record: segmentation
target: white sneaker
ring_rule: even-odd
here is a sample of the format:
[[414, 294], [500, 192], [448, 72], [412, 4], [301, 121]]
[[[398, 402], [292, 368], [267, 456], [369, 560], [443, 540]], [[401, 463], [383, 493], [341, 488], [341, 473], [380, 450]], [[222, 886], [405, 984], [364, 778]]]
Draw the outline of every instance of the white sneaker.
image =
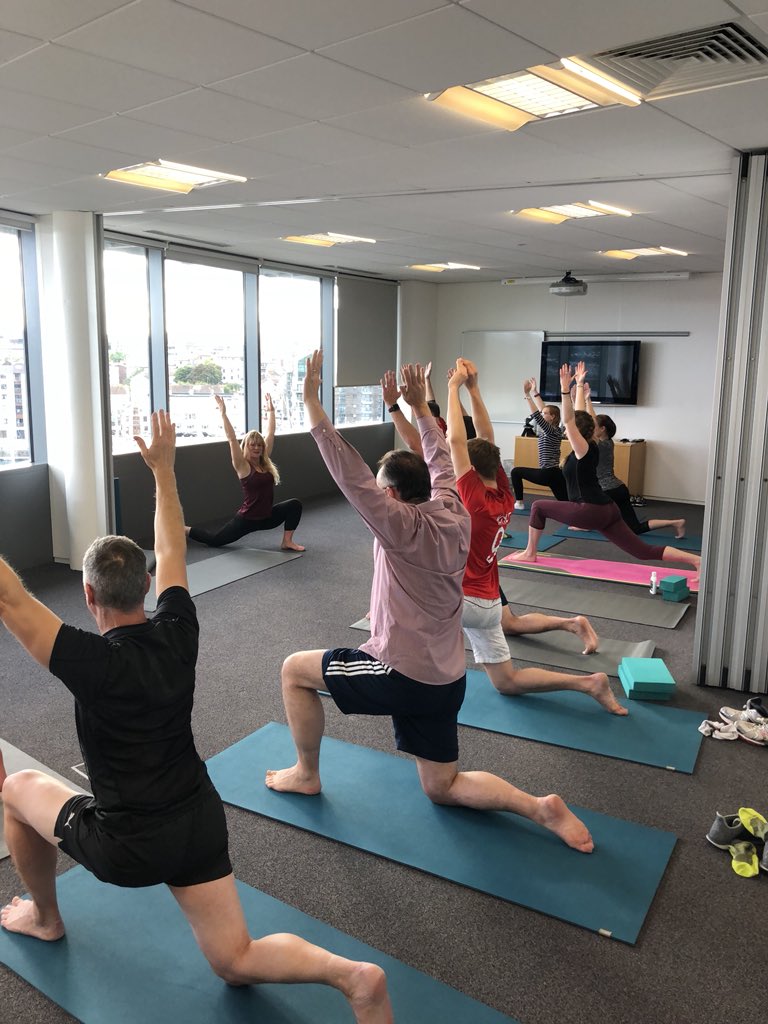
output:
[[526, 507], [524, 501], [515, 501], [514, 506], [515, 510], [522, 510]]

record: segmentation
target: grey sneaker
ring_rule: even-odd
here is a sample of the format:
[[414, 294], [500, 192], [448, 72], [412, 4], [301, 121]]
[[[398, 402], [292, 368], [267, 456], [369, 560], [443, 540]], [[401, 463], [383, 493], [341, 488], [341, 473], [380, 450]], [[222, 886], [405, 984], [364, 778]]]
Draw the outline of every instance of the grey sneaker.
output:
[[[720, 849], [726, 850], [736, 841], [750, 838], [750, 834], [740, 820], [738, 814], [723, 815], [716, 811], [716, 818], [705, 838], [713, 845]], [[765, 870], [768, 871], [768, 860], [764, 854], [763, 858], [766, 862]]]
[[759, 864], [760, 869], [768, 873], [768, 843], [766, 843], [763, 850], [761, 858]]
[[756, 707], [750, 706], [752, 702], [750, 702], [742, 709], [738, 709], [730, 707], [722, 707], [719, 712], [719, 716], [723, 721], [736, 723], [742, 721], [751, 722], [760, 725], [765, 725], [768, 720], [764, 716]]
[[764, 724], [767, 720], [762, 718], [759, 724], [748, 720], [736, 721], [735, 726], [740, 738], [751, 744], [764, 746], [768, 746], [768, 724]]

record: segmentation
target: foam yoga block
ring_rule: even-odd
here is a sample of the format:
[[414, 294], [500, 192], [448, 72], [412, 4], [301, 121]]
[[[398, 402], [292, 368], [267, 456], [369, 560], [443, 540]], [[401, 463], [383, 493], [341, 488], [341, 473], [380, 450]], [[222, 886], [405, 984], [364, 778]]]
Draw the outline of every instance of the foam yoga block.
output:
[[623, 658], [619, 666], [619, 677], [626, 694], [632, 699], [666, 700], [673, 696], [676, 687], [676, 683], [663, 660], [659, 658]]

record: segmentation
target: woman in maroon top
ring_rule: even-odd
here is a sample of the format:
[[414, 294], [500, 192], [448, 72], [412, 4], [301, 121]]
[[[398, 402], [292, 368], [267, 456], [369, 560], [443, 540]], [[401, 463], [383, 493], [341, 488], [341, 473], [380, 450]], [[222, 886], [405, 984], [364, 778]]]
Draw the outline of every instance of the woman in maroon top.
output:
[[211, 532], [195, 527], [185, 527], [187, 534], [191, 539], [210, 546], [219, 547], [230, 543], [249, 533], [283, 526], [282, 550], [302, 552], [306, 548], [294, 542], [293, 535], [302, 515], [302, 503], [296, 498], [273, 504], [274, 490], [280, 479], [278, 469], [271, 460], [275, 431], [275, 411], [270, 395], [265, 393], [265, 410], [267, 417], [267, 431], [265, 437], [255, 430], [249, 431], [240, 443], [226, 412], [225, 400], [219, 395], [214, 396], [221, 415], [225, 433], [229, 443], [232, 463], [243, 490], [243, 502], [233, 518], [218, 531]]

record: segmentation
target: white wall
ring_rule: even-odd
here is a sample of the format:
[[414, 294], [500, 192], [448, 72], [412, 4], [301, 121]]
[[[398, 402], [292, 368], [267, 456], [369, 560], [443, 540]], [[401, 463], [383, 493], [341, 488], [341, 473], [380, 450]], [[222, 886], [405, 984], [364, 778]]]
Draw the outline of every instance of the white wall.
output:
[[[504, 286], [493, 283], [437, 285], [437, 329], [434, 348], [425, 337], [423, 348], [411, 332], [407, 352], [410, 359], [435, 359], [434, 380], [438, 401], [446, 401], [442, 374], [462, 350], [463, 331], [519, 330], [582, 331], [690, 331], [690, 337], [649, 339], [642, 341], [638, 401], [637, 407], [601, 406], [617, 423], [619, 437], [645, 438], [648, 444], [644, 493], [650, 497], [687, 502], [704, 501], [713, 397], [713, 371], [719, 319], [721, 276], [712, 274], [681, 281], [622, 283], [590, 283], [587, 296], [568, 299], [550, 296], [546, 286]], [[512, 458], [515, 434], [519, 434], [526, 411], [521, 384], [525, 377], [538, 374], [539, 364], [522, 363], [511, 350], [507, 364], [497, 369], [509, 379], [510, 424], [497, 426], [497, 439], [505, 459]], [[409, 305], [415, 306], [410, 319], [414, 324], [430, 305], [424, 294], [406, 292]]]

